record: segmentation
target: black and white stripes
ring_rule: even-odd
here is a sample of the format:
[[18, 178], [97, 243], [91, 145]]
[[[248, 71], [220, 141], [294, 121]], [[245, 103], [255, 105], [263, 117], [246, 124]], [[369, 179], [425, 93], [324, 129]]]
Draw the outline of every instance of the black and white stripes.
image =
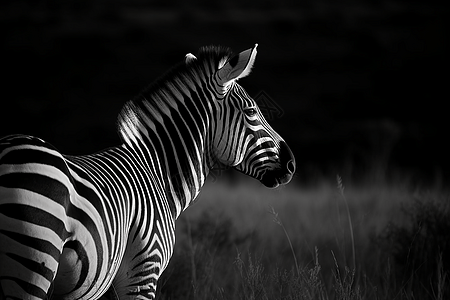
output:
[[80, 156], [64, 156], [49, 144], [35, 137], [20, 135], [6, 137], [0, 140], [0, 299], [97, 299], [105, 294], [108, 298], [125, 299], [153, 299], [156, 293], [157, 281], [170, 259], [175, 241], [175, 220], [196, 198], [210, 170], [220, 165], [228, 165], [259, 180], [268, 187], [275, 187], [289, 182], [295, 170], [295, 159], [286, 144], [264, 119], [255, 102], [236, 81], [250, 73], [256, 54], [256, 46], [233, 56], [229, 49], [221, 47], [203, 47], [197, 56], [187, 55], [185, 61], [124, 105], [118, 119], [118, 130], [124, 144], [90, 155]]

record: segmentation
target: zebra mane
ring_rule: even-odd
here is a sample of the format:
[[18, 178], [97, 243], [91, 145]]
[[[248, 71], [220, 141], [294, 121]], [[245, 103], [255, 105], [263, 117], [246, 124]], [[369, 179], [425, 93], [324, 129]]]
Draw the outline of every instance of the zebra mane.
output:
[[162, 76], [157, 79], [143, 90], [141, 92], [138, 96], [132, 100], [138, 100], [143, 96], [149, 99], [152, 93], [166, 87], [167, 84], [180, 79], [184, 81], [187, 79], [193, 80], [191, 76], [200, 75], [200, 73], [207, 75], [211, 75], [211, 73], [216, 71], [224, 65], [229, 59], [233, 57], [233, 53], [230, 48], [221, 46], [205, 46], [200, 48], [196, 56], [197, 59], [191, 61], [187, 64], [184, 60], [173, 67]]
[[138, 129], [150, 117], [148, 113], [154, 113], [153, 117], [158, 119], [158, 114], [163, 113], [168, 105], [177, 107], [172, 101], [177, 101], [171, 95], [178, 90], [185, 88], [191, 85], [196, 81], [204, 80], [205, 76], [209, 76], [223, 66], [229, 59], [233, 57], [233, 53], [230, 48], [221, 46], [206, 46], [200, 48], [196, 56], [198, 58], [191, 60], [188, 64], [184, 60], [170, 69], [169, 71], [145, 88], [134, 98], [126, 102], [119, 114], [117, 122], [118, 129], [122, 139], [126, 141], [140, 136]]

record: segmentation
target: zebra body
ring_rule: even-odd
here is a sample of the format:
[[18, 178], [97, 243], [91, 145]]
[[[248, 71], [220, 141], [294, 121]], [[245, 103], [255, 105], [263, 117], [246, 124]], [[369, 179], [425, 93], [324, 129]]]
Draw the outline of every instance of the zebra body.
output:
[[295, 170], [295, 160], [287, 145], [265, 121], [254, 101], [236, 81], [249, 74], [256, 55], [256, 46], [235, 56], [226, 48], [204, 47], [197, 58], [191, 54], [186, 56], [185, 62], [124, 105], [118, 119], [118, 125], [123, 144], [91, 155], [81, 156], [64, 156], [45, 141], [31, 136], [15, 135], [0, 139], [0, 299], [98, 299], [102, 297], [117, 299], [151, 299], [155, 297], [157, 280], [169, 262], [175, 241], [175, 220], [195, 199], [205, 181], [210, 169], [222, 164], [230, 166], [259, 180], [268, 187], [275, 187], [289, 182]]
[[[161, 182], [157, 180], [156, 174], [149, 172], [125, 146], [111, 148], [93, 155], [81, 157], [64, 157], [50, 145], [36, 138], [24, 136], [11, 136], [2, 140], [0, 147], [2, 155], [2, 164], [0, 176], [0, 191], [2, 222], [0, 241], [3, 253], [20, 253], [21, 259], [11, 254], [0, 257], [0, 278], [4, 292], [10, 294], [8, 288], [21, 287], [23, 270], [31, 267], [38, 275], [39, 285], [27, 287], [27, 293], [41, 299], [45, 298], [45, 288], [49, 289], [55, 274], [54, 285], [50, 291], [54, 297], [61, 295], [69, 299], [96, 299], [106, 292], [114, 278], [117, 282], [115, 292], [121, 299], [126, 295], [120, 288], [120, 282], [126, 282], [129, 295], [154, 293], [158, 276], [168, 263], [175, 242], [174, 233], [175, 218], [171, 211]], [[23, 242], [30, 227], [33, 232], [34, 248]], [[165, 232], [164, 240], [144, 233]], [[10, 268], [18, 271], [17, 277], [11, 277]], [[150, 268], [152, 272], [145, 276], [141, 273]], [[40, 261], [40, 266], [33, 267], [34, 261]]]

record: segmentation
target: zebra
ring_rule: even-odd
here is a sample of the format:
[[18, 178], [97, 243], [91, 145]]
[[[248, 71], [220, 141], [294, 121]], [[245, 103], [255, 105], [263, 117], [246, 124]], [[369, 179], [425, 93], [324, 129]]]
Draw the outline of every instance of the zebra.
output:
[[175, 221], [194, 200], [204, 184], [209, 171], [219, 167], [229, 166], [260, 181], [265, 187], [274, 188], [291, 182], [296, 167], [295, 158], [286, 143], [267, 123], [256, 103], [237, 82], [241, 78], [248, 76], [253, 67], [257, 51], [257, 45], [235, 55], [228, 47], [216, 46], [201, 47], [196, 56], [189, 53], [182, 62], [125, 104], [119, 114], [117, 124], [121, 144], [90, 155], [76, 156], [63, 155], [49, 143], [39, 138], [25, 135], [13, 135], [0, 139], [0, 299], [154, 299], [158, 280], [171, 258], [175, 241]]

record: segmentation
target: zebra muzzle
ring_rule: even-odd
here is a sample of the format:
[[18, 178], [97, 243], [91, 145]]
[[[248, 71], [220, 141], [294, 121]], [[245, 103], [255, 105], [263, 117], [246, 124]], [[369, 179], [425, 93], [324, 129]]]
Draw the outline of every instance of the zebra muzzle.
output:
[[290, 182], [295, 172], [296, 167], [295, 158], [292, 152], [285, 142], [281, 140], [280, 144], [279, 157], [279, 167], [275, 169], [266, 171], [260, 181], [267, 187], [271, 188], [275, 188], [281, 185], [286, 184]]

